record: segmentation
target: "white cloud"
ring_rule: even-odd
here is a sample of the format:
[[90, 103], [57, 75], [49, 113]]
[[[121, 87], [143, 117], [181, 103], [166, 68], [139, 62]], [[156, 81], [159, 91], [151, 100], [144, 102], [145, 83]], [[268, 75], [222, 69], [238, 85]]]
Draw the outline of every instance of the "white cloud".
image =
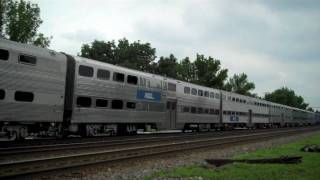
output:
[[53, 36], [51, 48], [56, 50], [74, 54], [78, 53], [82, 44], [91, 42], [95, 39], [106, 40], [115, 40], [125, 37], [132, 41], [139, 40], [152, 43], [150, 44], [157, 49], [157, 56], [166, 56], [172, 53], [180, 59], [186, 56], [194, 58], [196, 53], [200, 53], [220, 59], [224, 67], [230, 70], [230, 74], [245, 72], [256, 85], [256, 91], [261, 95], [283, 86], [288, 86], [304, 97], [314, 106], [320, 106], [319, 92], [320, 88], [319, 82], [320, 76], [318, 68], [320, 67], [320, 26], [319, 22], [320, 16], [319, 1], [268, 1], [196, 0], [183, 1], [155, 0], [148, 1], [140, 0], [115, 1], [95, 0], [86, 1], [74, 0], [32, 0], [38, 3], [41, 9], [41, 15], [44, 22], [39, 31]]

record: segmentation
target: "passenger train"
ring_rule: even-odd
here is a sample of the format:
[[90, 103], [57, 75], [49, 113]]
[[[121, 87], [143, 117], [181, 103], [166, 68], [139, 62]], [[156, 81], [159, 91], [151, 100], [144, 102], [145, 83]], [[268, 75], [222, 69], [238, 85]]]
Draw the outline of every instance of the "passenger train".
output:
[[245, 127], [249, 128], [264, 127], [278, 127], [316, 124], [320, 119], [319, 114], [242, 95], [217, 89], [210, 88], [157, 75], [125, 68], [88, 59], [16, 42], [0, 39], [0, 136], [12, 139], [18, 139], [33, 135], [38, 136], [65, 136], [72, 135], [91, 136], [125, 134], [136, 133], [138, 129], [146, 130], [150, 129], [199, 130], [206, 130], [231, 127]]

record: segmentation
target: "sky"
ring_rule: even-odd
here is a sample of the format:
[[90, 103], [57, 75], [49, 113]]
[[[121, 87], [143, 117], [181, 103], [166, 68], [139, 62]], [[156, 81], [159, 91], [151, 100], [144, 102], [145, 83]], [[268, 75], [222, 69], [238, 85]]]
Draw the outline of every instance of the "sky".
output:
[[96, 39], [105, 41], [116, 40], [126, 37], [131, 42], [139, 40], [143, 43], [149, 42], [156, 50], [157, 57], [174, 54], [179, 60], [187, 56], [194, 60], [197, 53], [213, 57], [220, 60], [223, 68], [229, 69], [229, 76], [243, 72], [247, 74], [250, 81], [254, 82], [256, 86], [254, 92], [261, 96], [276, 89], [285, 86], [294, 90], [297, 94], [302, 96], [311, 107], [320, 107], [320, 0], [198, 0], [113, 0], [30, 0], [39, 5], [43, 22], [38, 31], [48, 36], [53, 36], [50, 47], [52, 49], [75, 55], [80, 52], [82, 44], [91, 42]]

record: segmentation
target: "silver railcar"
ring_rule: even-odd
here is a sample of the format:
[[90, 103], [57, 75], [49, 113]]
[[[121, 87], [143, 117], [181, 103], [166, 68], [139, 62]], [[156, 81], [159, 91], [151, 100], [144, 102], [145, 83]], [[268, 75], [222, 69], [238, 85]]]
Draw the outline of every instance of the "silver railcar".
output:
[[25, 137], [29, 134], [46, 135], [44, 136], [76, 134], [87, 136], [108, 135], [127, 133], [134, 133], [139, 129], [147, 130], [151, 128], [162, 129], [199, 130], [206, 130], [229, 127], [261, 127], [307, 125], [319, 122], [319, 115], [311, 112], [274, 103], [259, 99], [181, 81], [161, 76], [121, 67], [84, 58], [72, 56], [50, 50], [0, 39], [0, 122], [1, 134], [12, 138]]

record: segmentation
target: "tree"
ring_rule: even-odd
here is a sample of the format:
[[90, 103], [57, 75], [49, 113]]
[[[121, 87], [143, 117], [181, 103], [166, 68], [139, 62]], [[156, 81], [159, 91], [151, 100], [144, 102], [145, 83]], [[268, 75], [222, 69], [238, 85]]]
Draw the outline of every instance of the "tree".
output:
[[226, 69], [221, 69], [221, 65], [220, 61], [209, 56], [210, 57], [206, 57], [203, 55], [197, 54], [196, 59], [194, 63], [196, 70], [196, 76], [193, 82], [200, 85], [221, 89], [224, 87], [224, 81], [227, 79], [228, 75], [228, 70]]
[[37, 46], [44, 47], [48, 47], [50, 43], [51, 37], [46, 37], [41, 33], [37, 33], [38, 29], [43, 22], [40, 17], [40, 9], [37, 4], [30, 3], [23, 0], [18, 1], [8, 0], [0, 0], [0, 13], [1, 18], [0, 23], [1, 35], [10, 40], [25, 43], [33, 44]]
[[304, 102], [304, 99], [300, 96], [296, 95], [294, 91], [286, 87], [282, 87], [282, 88], [276, 90], [271, 93], [266, 93], [264, 98], [265, 100], [290, 106], [302, 109], [306, 109], [308, 105], [308, 104]]
[[308, 107], [307, 110], [313, 112], [314, 112], [314, 109], [312, 107]]
[[149, 72], [150, 70], [150, 63], [155, 60], [156, 57], [155, 52], [156, 54], [156, 49], [151, 47], [151, 43], [141, 43], [139, 40], [132, 43], [131, 43], [125, 38], [118, 40], [118, 45], [115, 50], [115, 58], [116, 64], [126, 67], [143, 71], [145, 71]]
[[169, 57], [165, 57], [161, 56], [157, 64], [155, 71], [156, 74], [160, 74], [160, 75], [169, 77], [173, 78], [177, 78], [177, 73], [176, 69], [177, 65], [177, 58], [172, 54], [171, 53]]
[[187, 57], [183, 59], [177, 64], [176, 68], [177, 74], [177, 78], [183, 81], [190, 82], [191, 82], [195, 81], [196, 73], [196, 69], [195, 65], [191, 62], [190, 61], [189, 57]]
[[82, 45], [81, 49], [81, 53], [80, 56], [92, 59], [99, 61], [108, 63], [115, 64], [115, 52], [116, 46], [114, 41], [106, 41], [108, 42], [95, 40], [90, 44], [92, 45], [86, 44]]
[[249, 82], [247, 78], [247, 75], [243, 73], [240, 74], [234, 74], [234, 76], [230, 78], [229, 79], [225, 86], [225, 89], [228, 91], [234, 92], [239, 94], [248, 95], [253, 95], [249, 92], [255, 89], [255, 85], [253, 82]]
[[151, 47], [150, 43], [142, 43], [138, 41], [131, 43], [125, 38], [118, 40], [118, 44], [115, 43], [115, 41], [103, 41], [95, 40], [90, 44], [82, 44], [80, 56], [92, 59], [99, 61], [121, 66], [133, 69], [144, 71], [150, 71], [151, 62], [153, 62], [156, 57], [155, 55], [156, 49]]

